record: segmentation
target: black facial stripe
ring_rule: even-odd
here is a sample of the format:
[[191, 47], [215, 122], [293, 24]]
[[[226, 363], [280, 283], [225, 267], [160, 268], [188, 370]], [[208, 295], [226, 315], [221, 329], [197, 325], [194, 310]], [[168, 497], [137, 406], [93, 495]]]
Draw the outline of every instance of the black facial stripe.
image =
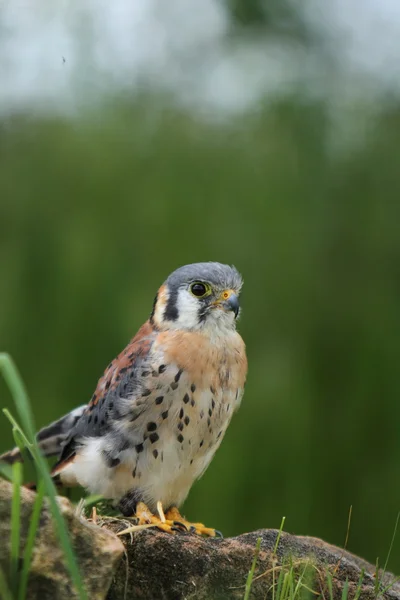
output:
[[177, 321], [178, 317], [178, 310], [177, 305], [178, 293], [178, 289], [170, 290], [169, 288], [168, 293], [169, 291], [168, 300], [164, 311], [163, 320]]
[[154, 324], [154, 317], [156, 306], [158, 299], [158, 292], [154, 300], [152, 310], [150, 317], [150, 323]]

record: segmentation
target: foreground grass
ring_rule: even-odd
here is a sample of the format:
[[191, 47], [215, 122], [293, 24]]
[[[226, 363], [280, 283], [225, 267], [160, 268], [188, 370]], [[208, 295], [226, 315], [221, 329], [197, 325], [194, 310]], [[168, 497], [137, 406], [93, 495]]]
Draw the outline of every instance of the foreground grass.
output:
[[11, 393], [20, 422], [22, 427], [7, 410], [3, 411], [13, 426], [14, 437], [18, 446], [30, 452], [36, 468], [38, 482], [38, 491], [31, 519], [22, 565], [21, 575], [18, 571], [20, 546], [20, 488], [22, 481], [22, 466], [17, 463], [12, 467], [12, 477], [14, 488], [12, 511], [12, 532], [9, 581], [4, 573], [0, 569], [0, 593], [7, 600], [24, 600], [26, 593], [26, 589], [34, 542], [39, 524], [39, 514], [45, 492], [47, 496], [61, 546], [64, 552], [66, 564], [80, 600], [88, 599], [69, 537], [68, 531], [56, 500], [57, 492], [52, 480], [48, 466], [38, 447], [35, 436], [35, 425], [29, 399], [22, 380], [14, 363], [9, 355], [2, 353], [0, 357], [0, 369]]

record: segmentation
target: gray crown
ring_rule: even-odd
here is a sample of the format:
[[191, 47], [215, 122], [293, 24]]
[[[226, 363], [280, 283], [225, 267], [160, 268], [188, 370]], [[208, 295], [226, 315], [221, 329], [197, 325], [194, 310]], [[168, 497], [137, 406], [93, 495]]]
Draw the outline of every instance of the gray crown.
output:
[[202, 263], [195, 263], [183, 266], [174, 271], [167, 279], [166, 283], [170, 289], [176, 289], [184, 284], [188, 284], [194, 281], [200, 281], [207, 282], [218, 288], [225, 289], [232, 289], [239, 291], [243, 282], [241, 276], [235, 267], [215, 262], [204, 262]]

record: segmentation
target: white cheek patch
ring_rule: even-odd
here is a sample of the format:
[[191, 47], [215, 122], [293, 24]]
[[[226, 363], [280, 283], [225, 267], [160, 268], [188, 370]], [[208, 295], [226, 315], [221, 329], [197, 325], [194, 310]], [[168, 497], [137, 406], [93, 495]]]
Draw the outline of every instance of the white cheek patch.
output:
[[200, 301], [195, 297], [186, 289], [179, 289], [176, 305], [178, 314], [178, 319], [174, 321], [174, 325], [179, 329], [184, 328], [197, 328], [199, 325], [199, 312], [201, 308]]

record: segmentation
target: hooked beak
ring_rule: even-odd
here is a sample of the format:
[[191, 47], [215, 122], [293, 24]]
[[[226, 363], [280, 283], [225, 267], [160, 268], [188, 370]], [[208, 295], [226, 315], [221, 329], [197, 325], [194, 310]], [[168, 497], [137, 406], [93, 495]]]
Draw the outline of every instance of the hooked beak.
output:
[[240, 308], [238, 296], [231, 290], [225, 290], [221, 295], [219, 299], [215, 303], [215, 305], [221, 306], [224, 310], [229, 311], [233, 311], [236, 319]]

